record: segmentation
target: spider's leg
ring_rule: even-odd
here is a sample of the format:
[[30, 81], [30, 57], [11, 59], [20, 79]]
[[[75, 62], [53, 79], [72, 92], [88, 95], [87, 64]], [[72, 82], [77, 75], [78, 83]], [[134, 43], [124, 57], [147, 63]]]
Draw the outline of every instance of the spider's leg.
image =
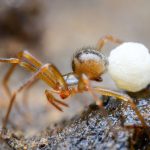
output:
[[[45, 70], [44, 74], [45, 78], [43, 79], [43, 76], [39, 77], [42, 79], [51, 86], [54, 88], [55, 86], [56, 88], [56, 81], [60, 83], [58, 84], [63, 84], [61, 85], [67, 87], [67, 85], [63, 77], [56, 67], [54, 65], [50, 64], [49, 63], [48, 69]], [[19, 57], [23, 57], [37, 68], [39, 69], [42, 65], [43, 64], [27, 51], [24, 51], [18, 54]], [[49, 78], [49, 80], [46, 80], [46, 78]]]
[[[90, 81], [86, 75], [84, 74], [82, 74], [79, 79], [78, 87], [77, 92], [81, 92], [88, 91], [92, 96], [94, 101], [95, 101], [97, 106], [99, 107], [101, 112], [103, 116], [107, 121], [109, 126], [110, 126], [110, 129], [112, 129], [112, 121], [109, 119], [108, 114], [103, 105], [103, 104], [102, 100], [98, 97], [97, 96], [95, 90], [93, 88], [92, 86], [91, 88]], [[115, 134], [115, 130], [111, 130], [114, 132]]]
[[[12, 94], [8, 110], [7, 111], [5, 119], [3, 125], [5, 127], [7, 123], [12, 106], [15, 100], [16, 94], [26, 87], [30, 85], [38, 78], [39, 79], [39, 78], [43, 80], [45, 82], [51, 87], [58, 90], [58, 88], [60, 88], [64, 89], [64, 90], [61, 94], [61, 97], [65, 98], [70, 94], [69, 91], [67, 91], [67, 96], [64, 93], [65, 89], [66, 90], [68, 90], [68, 88], [67, 84], [63, 77], [59, 71], [54, 65], [50, 64], [44, 65], [45, 66], [41, 69], [41, 65], [43, 65], [29, 53], [27, 51], [19, 53], [18, 58], [2, 59], [0, 59], [0, 62], [2, 62], [14, 64], [18, 64], [23, 67], [27, 70], [31, 71], [32, 72], [38, 72], [36, 71], [41, 70], [42, 73], [37, 73], [39, 74], [35, 75], [37, 78], [35, 78], [34, 79], [31, 83], [29, 78], [29, 82], [26, 83], [17, 90]], [[14, 65], [10, 71], [10, 73], [8, 73], [7, 82], [9, 78], [15, 67]], [[24, 62], [19, 59], [20, 58], [23, 57], [28, 61]]]
[[[39, 69], [42, 65], [42, 63], [27, 51], [23, 51], [18, 53], [18, 58], [20, 59], [24, 58], [25, 59], [34, 66], [36, 67], [34, 68], [33, 67], [30, 69], [28, 69], [30, 67], [27, 68], [29, 71], [34, 72], [38, 70], [34, 69], [36, 68]], [[23, 95], [23, 104], [26, 106], [28, 106], [28, 100], [27, 102], [28, 98], [29, 90], [37, 81], [36, 79], [34, 82], [25, 88]]]
[[[36, 72], [42, 65], [42, 63], [33, 56], [27, 51], [22, 51], [17, 54], [17, 58], [13, 58], [7, 59], [0, 58], [0, 62], [11, 63], [12, 65], [4, 77], [3, 81], [2, 81], [4, 89], [4, 90], [9, 98], [11, 97], [11, 93], [10, 89], [8, 85], [8, 82], [17, 65], [19, 65], [25, 68], [29, 71], [32, 72]], [[30, 85], [30, 86], [25, 89], [25, 91], [24, 95], [29, 95], [28, 94], [28, 91], [31, 87], [33, 84]], [[23, 102], [27, 104], [27, 100], [26, 96], [23, 97]], [[26, 59], [27, 62], [22, 63], [22, 59]], [[49, 81], [45, 79], [47, 83], [48, 81], [49, 83]], [[31, 64], [31, 65], [29, 64], [30, 62]], [[35, 83], [37, 81], [33, 82]], [[51, 83], [50, 83], [48, 84], [53, 84]], [[42, 76], [41, 78], [43, 78]]]
[[[97, 106], [101, 109], [102, 113], [104, 116], [105, 117], [106, 117], [107, 119], [108, 115], [104, 107], [103, 108], [103, 104], [102, 99], [101, 101], [99, 97], [97, 97], [96, 93], [93, 88], [92, 88], [90, 84], [90, 80], [88, 78], [85, 74], [82, 74], [79, 79], [78, 87], [78, 91], [81, 92], [87, 91], [91, 93], [89, 94], [91, 94], [93, 98], [96, 103]], [[110, 121], [109, 124], [111, 125]]]
[[[51, 71], [53, 74], [55, 80], [59, 85], [60, 86], [64, 88], [65, 89], [69, 88], [68, 87], [68, 86], [64, 78], [63, 77], [63, 76], [55, 66], [51, 64], [49, 64], [47, 72], [48, 73], [48, 71]], [[48, 75], [49, 74], [47, 74], [47, 75]]]
[[[3, 128], [5, 128], [8, 121], [11, 110], [17, 94], [20, 92], [26, 87], [32, 84], [37, 78], [42, 77], [43, 72], [44, 72], [47, 67], [47, 65], [42, 66], [31, 78], [30, 78], [23, 84], [14, 92], [13, 93], [10, 99], [10, 101], [5, 117], [3, 123]], [[19, 65], [26, 67], [24, 68], [30, 67], [27, 69], [29, 69], [33, 68], [28, 64], [24, 62], [20, 62], [22, 63]]]
[[90, 84], [90, 82], [88, 78], [85, 74], [82, 74], [79, 79], [78, 86], [78, 91], [80, 92], [89, 91], [93, 97], [97, 105], [100, 107], [102, 106], [102, 102], [100, 100], [96, 95], [96, 94], [92, 88]]
[[114, 96], [115, 97], [119, 100], [122, 100], [128, 103], [128, 105], [129, 103], [131, 107], [135, 112], [141, 122], [144, 127], [147, 127], [147, 125], [143, 117], [138, 109], [136, 105], [133, 101], [133, 99], [128, 96], [127, 95], [116, 92], [109, 90], [99, 87], [95, 87], [94, 90], [96, 92], [102, 95], [110, 96]]
[[10, 58], [8, 59], [0, 58], [0, 62], [7, 63], [8, 63], [12, 64], [11, 68], [10, 68], [4, 77], [3, 81], [2, 81], [4, 89], [5, 92], [8, 97], [10, 98], [11, 94], [11, 92], [8, 85], [8, 81], [15, 68], [20, 62], [21, 61], [17, 58]]
[[[8, 85], [8, 82], [17, 65], [26, 64], [21, 61], [22, 57], [22, 56], [17, 57], [19, 58], [12, 58], [6, 59], [0, 58], [0, 62], [3, 62], [12, 64], [12, 65], [8, 71], [7, 70], [6, 76], [5, 74], [3, 81], [2, 81], [4, 89], [4, 90], [6, 93], [6, 94], [9, 98], [10, 100], [11, 96], [11, 92], [10, 89]], [[17, 103], [15, 101], [15, 106], [18, 112], [21, 114], [25, 115], [20, 109]], [[30, 71], [35, 71], [35, 67], [34, 69], [31, 65], [27, 64], [29, 65], [25, 65], [28, 67], [24, 67]]]
[[[7, 63], [13, 64], [12, 65], [8, 71], [7, 72], [2, 81], [3, 86], [4, 90], [4, 91], [9, 98], [11, 97], [11, 93], [10, 89], [8, 85], [8, 80], [9, 82], [10, 77], [17, 65], [19, 65], [20, 61], [20, 59], [16, 58], [11, 58], [7, 59], [6, 57], [6, 59], [2, 58], [0, 58], [0, 62]], [[19, 113], [22, 113], [19, 108], [18, 104], [16, 103], [15, 102], [15, 106]]]
[[119, 44], [123, 43], [123, 41], [117, 38], [112, 36], [113, 35], [107, 35], [99, 39], [98, 43], [97, 41], [97, 47], [96, 45], [97, 50], [101, 50], [105, 45], [106, 43], [110, 42], [114, 43]]
[[63, 111], [61, 107], [59, 106], [58, 105], [58, 104], [66, 107], [69, 107], [68, 104], [65, 103], [61, 101], [56, 99], [51, 93], [53, 92], [51, 91], [45, 90], [45, 93], [48, 100], [54, 107], [60, 111]]
[[[9, 89], [8, 82], [17, 65], [19, 65], [22, 59], [23, 58], [24, 58], [36, 67], [38, 68], [42, 66], [42, 63], [39, 61], [34, 57], [27, 51], [21, 51], [23, 52], [19, 52], [17, 55], [17, 58], [13, 58], [7, 59], [0, 58], [0, 62], [11, 63], [12, 65], [8, 71], [7, 72], [5, 76], [4, 77], [3, 81], [2, 81], [4, 89], [6, 93], [9, 97], [10, 99], [11, 94], [10, 87]], [[29, 71], [36, 71], [32, 69], [32, 70]]]

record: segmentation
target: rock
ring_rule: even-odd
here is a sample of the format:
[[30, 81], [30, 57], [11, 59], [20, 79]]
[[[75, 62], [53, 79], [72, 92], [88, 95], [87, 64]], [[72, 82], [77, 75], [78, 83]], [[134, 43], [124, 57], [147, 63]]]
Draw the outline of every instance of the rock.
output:
[[[48, 128], [44, 131], [38, 135], [35, 135], [34, 137], [26, 139], [23, 138], [19, 139], [12, 137], [7, 138], [7, 143], [14, 149], [23, 149], [23, 147], [27, 147], [27, 149], [32, 150], [51, 150], [58, 149], [65, 150], [71, 149], [75, 150], [80, 149], [94, 149], [99, 150], [108, 149], [120, 149], [124, 150], [132, 148], [137, 149], [150, 149], [150, 141], [148, 133], [150, 129], [148, 128], [144, 128], [140, 126], [140, 122], [134, 112], [130, 108], [129, 106], [125, 106], [124, 103], [114, 100], [112, 97], [105, 108], [108, 113], [108, 117], [104, 117], [104, 115], [98, 107], [94, 105], [92, 105], [83, 112], [82, 114], [78, 115], [72, 119], [61, 123], [53, 128]], [[142, 99], [138, 101], [138, 107], [141, 112], [145, 118], [147, 125], [150, 125], [150, 100]], [[15, 148], [11, 145], [18, 143], [17, 148]]]

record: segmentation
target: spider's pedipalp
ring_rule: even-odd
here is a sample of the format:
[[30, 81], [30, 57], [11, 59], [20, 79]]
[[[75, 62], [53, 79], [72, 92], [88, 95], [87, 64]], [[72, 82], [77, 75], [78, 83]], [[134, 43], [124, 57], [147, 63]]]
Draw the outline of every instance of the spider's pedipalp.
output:
[[56, 99], [51, 93], [53, 92], [46, 90], [45, 91], [45, 92], [47, 99], [57, 110], [62, 111], [63, 111], [61, 107], [58, 105], [66, 106], [64, 107], [69, 107], [69, 105], [61, 101]]

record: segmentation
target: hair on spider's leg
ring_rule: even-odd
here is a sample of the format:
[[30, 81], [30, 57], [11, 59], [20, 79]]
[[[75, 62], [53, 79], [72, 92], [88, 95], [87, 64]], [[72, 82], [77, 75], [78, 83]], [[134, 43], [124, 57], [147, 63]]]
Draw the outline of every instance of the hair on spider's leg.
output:
[[120, 100], [122, 100], [128, 103], [128, 105], [129, 103], [131, 107], [135, 112], [141, 122], [143, 127], [147, 127], [147, 125], [143, 117], [138, 109], [136, 105], [130, 97], [124, 94], [120, 94], [120, 93], [105, 89], [104, 89], [100, 87], [96, 87], [95, 86], [94, 91], [103, 95], [109, 96], [113, 96]]
[[102, 39], [101, 37], [97, 43], [97, 47], [96, 45], [97, 50], [100, 50], [104, 47], [106, 43], [111, 42], [116, 44], [120, 44], [124, 42], [123, 41], [117, 38], [112, 36], [113, 35], [106, 35], [102, 37]]

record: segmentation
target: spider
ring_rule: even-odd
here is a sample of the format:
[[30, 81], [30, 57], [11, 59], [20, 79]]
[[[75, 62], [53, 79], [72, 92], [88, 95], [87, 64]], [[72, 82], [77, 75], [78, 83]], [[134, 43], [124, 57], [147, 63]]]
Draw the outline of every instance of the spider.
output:
[[[96, 48], [87, 47], [77, 51], [73, 56], [72, 63], [72, 68], [73, 72], [63, 75], [60, 72], [53, 64], [44, 64], [44, 65], [27, 51], [19, 52], [16, 58], [10, 58], [6, 59], [4, 58], [0, 58], [0, 62], [8, 63], [12, 64], [11, 68], [7, 72], [3, 80], [3, 85], [6, 91], [10, 97], [10, 101], [5, 117], [3, 121], [3, 128], [6, 128], [7, 123], [9, 119], [9, 116], [16, 98], [17, 94], [22, 91], [25, 87], [29, 87], [38, 79], [42, 80], [52, 88], [49, 90], [46, 89], [45, 92], [47, 99], [58, 111], [63, 111], [62, 107], [68, 107], [68, 104], [58, 99], [53, 96], [54, 94], [58, 94], [62, 100], [66, 98], [75, 94], [85, 92], [89, 92], [92, 96], [98, 106], [102, 109], [102, 101], [98, 98], [96, 94], [99, 94], [107, 96], [111, 96], [115, 97], [120, 100], [124, 101], [130, 105], [137, 115], [142, 124], [142, 126], [146, 126], [146, 122], [134, 103], [132, 99], [127, 95], [112, 91], [112, 90], [105, 89], [99, 86], [97, 87], [92, 87], [90, 83], [92, 79], [100, 83], [102, 80], [101, 76], [107, 69], [108, 62], [106, 57], [100, 51], [103, 47], [108, 41], [118, 44], [122, 44], [122, 41], [110, 35], [106, 35], [99, 40], [97, 44]], [[7, 83], [10, 77], [17, 65], [22, 67], [29, 71], [35, 73], [31, 77], [16, 90], [11, 94]]]

